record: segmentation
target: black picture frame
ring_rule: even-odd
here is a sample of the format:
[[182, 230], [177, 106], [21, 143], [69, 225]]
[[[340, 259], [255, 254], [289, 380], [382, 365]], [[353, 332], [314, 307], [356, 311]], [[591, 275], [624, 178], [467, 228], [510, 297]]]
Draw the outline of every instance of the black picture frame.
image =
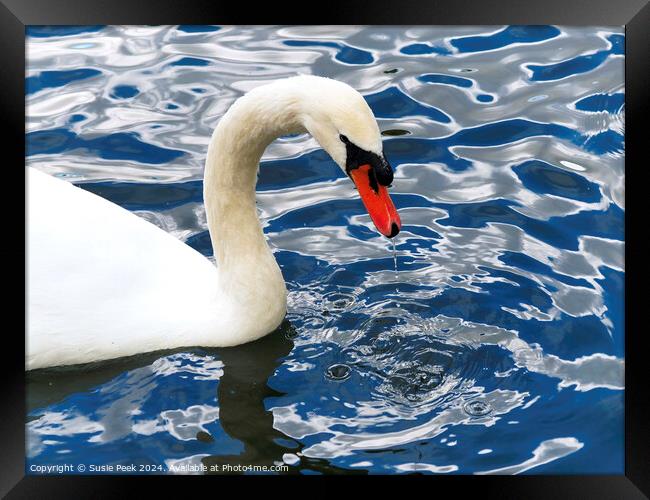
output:
[[[625, 306], [626, 360], [625, 393], [625, 474], [616, 476], [452, 476], [425, 478], [411, 475], [389, 478], [398, 482], [432, 480], [436, 489], [429, 492], [438, 495], [442, 485], [456, 496], [471, 492], [501, 498], [646, 498], [650, 493], [650, 441], [647, 429], [648, 409], [647, 372], [644, 361], [641, 296], [643, 239], [639, 229], [644, 212], [639, 212], [641, 184], [644, 118], [650, 111], [648, 104], [650, 64], [650, 7], [647, 0], [417, 0], [359, 2], [330, 0], [320, 8], [312, 4], [282, 6], [277, 3], [228, 3], [215, 0], [165, 0], [130, 2], [123, 0], [3, 0], [0, 4], [0, 46], [3, 52], [0, 80], [5, 140], [4, 193], [16, 197], [7, 207], [7, 212], [24, 200], [24, 171], [19, 167], [25, 160], [24, 140], [25, 25], [90, 24], [277, 24], [473, 25], [535, 24], [625, 26], [626, 38], [625, 74], [627, 207], [625, 212], [626, 266]], [[1, 364], [2, 404], [0, 408], [0, 495], [10, 498], [75, 498], [116, 496], [123, 490], [143, 481], [150, 487], [153, 479], [170, 493], [171, 480], [160, 481], [159, 477], [60, 476], [25, 476], [25, 399], [24, 338], [19, 334], [24, 312], [25, 218], [13, 215], [4, 219], [4, 243], [2, 253], [5, 271], [4, 318], [18, 318], [16, 327], [5, 320], [4, 339], [5, 354]], [[387, 477], [375, 478], [384, 484]], [[237, 479], [221, 477], [219, 481]]]

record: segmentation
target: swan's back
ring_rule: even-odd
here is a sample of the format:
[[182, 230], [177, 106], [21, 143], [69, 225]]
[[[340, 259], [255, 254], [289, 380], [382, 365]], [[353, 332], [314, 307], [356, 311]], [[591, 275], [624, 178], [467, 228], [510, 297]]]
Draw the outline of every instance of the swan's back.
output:
[[196, 329], [209, 327], [219, 315], [215, 305], [219, 302], [216, 267], [200, 254], [166, 232], [124, 209], [102, 198], [32, 168], [28, 168], [27, 247], [28, 322], [27, 367], [31, 369], [47, 366], [80, 363], [183, 345], [185, 332], [192, 332], [196, 339]]

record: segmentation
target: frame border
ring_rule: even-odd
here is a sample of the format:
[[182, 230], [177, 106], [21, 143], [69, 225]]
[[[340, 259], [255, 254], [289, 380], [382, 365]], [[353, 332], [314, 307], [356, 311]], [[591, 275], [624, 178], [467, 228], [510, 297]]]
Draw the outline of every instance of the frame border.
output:
[[[625, 257], [628, 269], [641, 269], [642, 249], [638, 232], [629, 228], [641, 223], [639, 195], [635, 184], [643, 185], [639, 173], [644, 140], [643, 121], [650, 114], [647, 79], [650, 74], [650, 0], [540, 0], [538, 4], [533, 0], [406, 0], [390, 3], [386, 0], [369, 3], [329, 0], [327, 9], [313, 9], [315, 15], [307, 16], [306, 4], [294, 9], [281, 9], [277, 3], [259, 4], [254, 8], [206, 0], [187, 0], [181, 5], [173, 0], [140, 0], [136, 6], [126, 0], [69, 0], [65, 3], [45, 0], [0, 0], [0, 45], [4, 50], [0, 84], [9, 157], [8, 172], [18, 187], [25, 181], [17, 167], [25, 161], [24, 113], [25, 25], [80, 24], [204, 24], [209, 21], [218, 24], [297, 24], [486, 25], [493, 24], [626, 25], [625, 84], [626, 130], [626, 166]], [[643, 322], [638, 291], [644, 282], [637, 272], [625, 272], [625, 326], [626, 360], [625, 391], [625, 475], [555, 476], [540, 475], [512, 476], [435, 476], [436, 488], [444, 486], [454, 493], [471, 491], [501, 498], [647, 498], [650, 493], [650, 441], [646, 423], [648, 412], [648, 379], [639, 327]], [[11, 498], [51, 498], [78, 496], [113, 497], [143, 481], [149, 486], [161, 476], [138, 477], [124, 476], [25, 476], [25, 397], [24, 338], [15, 336], [14, 329], [6, 328], [5, 341], [14, 340], [0, 366], [3, 403], [0, 413], [0, 440], [4, 453], [0, 453], [0, 496]], [[25, 219], [5, 217], [7, 244], [1, 253], [6, 263], [25, 258]], [[16, 266], [4, 266], [16, 274], [14, 288], [8, 289], [2, 304], [6, 319], [25, 306], [25, 274]], [[377, 485], [405, 477], [427, 480], [419, 476], [377, 476]], [[25, 203], [25, 190], [7, 189], [20, 202]], [[335, 476], [337, 480], [354, 481], [346, 476]], [[221, 477], [218, 481], [231, 481], [237, 478]], [[163, 479], [166, 489], [172, 480]]]

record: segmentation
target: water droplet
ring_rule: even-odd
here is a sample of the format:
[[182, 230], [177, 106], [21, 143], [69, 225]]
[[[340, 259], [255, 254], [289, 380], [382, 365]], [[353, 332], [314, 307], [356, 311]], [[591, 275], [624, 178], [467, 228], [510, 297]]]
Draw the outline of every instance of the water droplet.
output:
[[347, 379], [350, 375], [351, 371], [350, 367], [344, 364], [336, 364], [331, 366], [327, 369], [326, 376], [333, 380], [343, 380]]
[[492, 412], [492, 408], [489, 403], [482, 401], [478, 401], [476, 400], [465, 403], [463, 407], [464, 411], [468, 414], [472, 416], [484, 416], [489, 414]]
[[[397, 263], [397, 258], [395, 241], [396, 237], [391, 239], [392, 245], [393, 257], [394, 265], [395, 277], [395, 281], [398, 282], [399, 278]], [[396, 286], [396, 291], [398, 295], [399, 293], [399, 289], [397, 285]], [[399, 303], [397, 303], [397, 307], [401, 307]]]

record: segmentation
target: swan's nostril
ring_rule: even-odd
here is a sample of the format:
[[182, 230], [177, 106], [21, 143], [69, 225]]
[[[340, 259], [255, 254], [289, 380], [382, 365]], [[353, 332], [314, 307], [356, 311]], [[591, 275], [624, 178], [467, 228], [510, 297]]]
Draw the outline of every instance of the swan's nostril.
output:
[[400, 230], [398, 226], [395, 222], [393, 222], [391, 228], [391, 234], [390, 232], [389, 238], [393, 238], [394, 237], [398, 234]]

